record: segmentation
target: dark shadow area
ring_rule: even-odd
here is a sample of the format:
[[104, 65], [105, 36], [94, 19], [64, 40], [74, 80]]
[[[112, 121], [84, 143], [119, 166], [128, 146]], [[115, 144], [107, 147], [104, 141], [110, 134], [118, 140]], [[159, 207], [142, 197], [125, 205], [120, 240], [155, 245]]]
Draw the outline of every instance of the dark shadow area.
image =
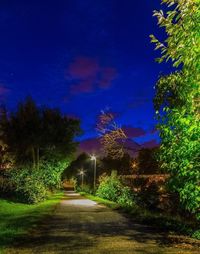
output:
[[[71, 195], [63, 199], [62, 203], [57, 208], [54, 215], [48, 217], [41, 221], [37, 228], [31, 230], [29, 235], [17, 239], [13, 246], [17, 250], [30, 250], [26, 253], [52, 253], [106, 253], [125, 253], [141, 253], [146, 254], [155, 253], [159, 254], [174, 253], [189, 253], [191, 252], [186, 252], [187, 248], [182, 252], [178, 249], [171, 251], [171, 246], [167, 238], [166, 234], [159, 232], [148, 226], [137, 224], [130, 218], [126, 217], [119, 213], [101, 205], [93, 204], [87, 204], [87, 200], [80, 196], [73, 195], [73, 192], [67, 192]], [[17, 217], [13, 220], [10, 218], [12, 224], [18, 224]], [[24, 217], [24, 224], [27, 220], [34, 219], [30, 216]], [[89, 252], [94, 249], [97, 248], [95, 252]], [[82, 205], [78, 205], [80, 201]], [[84, 200], [86, 204], [82, 203]], [[167, 251], [169, 246], [169, 252]]]

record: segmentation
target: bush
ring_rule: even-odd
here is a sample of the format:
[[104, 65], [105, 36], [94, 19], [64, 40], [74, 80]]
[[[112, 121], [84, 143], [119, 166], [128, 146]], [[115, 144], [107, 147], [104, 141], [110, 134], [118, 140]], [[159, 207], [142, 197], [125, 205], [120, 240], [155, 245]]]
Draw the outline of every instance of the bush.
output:
[[96, 193], [99, 197], [103, 198], [116, 202], [121, 206], [126, 208], [130, 208], [131, 207], [134, 205], [134, 196], [130, 188], [126, 186], [124, 186], [120, 179], [120, 178], [113, 174], [110, 176], [102, 176], [100, 179], [100, 184], [98, 188]]
[[13, 184], [8, 176], [4, 175], [5, 176], [1, 175], [0, 178], [0, 195], [4, 196], [8, 196], [14, 191], [14, 187]]
[[112, 201], [117, 202], [118, 198], [119, 197], [121, 193], [122, 185], [118, 177], [114, 175], [110, 175], [112, 176], [102, 176], [100, 179], [100, 184], [98, 188], [96, 193], [99, 197], [107, 199]]
[[54, 158], [48, 158], [48, 161], [47, 159], [40, 162], [40, 169], [38, 173], [43, 180], [45, 186], [52, 190], [52, 189], [56, 189], [60, 188], [61, 180], [61, 176], [66, 166], [68, 165], [69, 161], [68, 159], [64, 160], [60, 160], [60, 161]]
[[123, 207], [128, 207], [126, 208], [133, 207], [134, 203], [134, 197], [132, 192], [129, 187], [125, 186], [127, 187], [123, 187], [121, 190], [120, 196], [118, 198], [117, 202]]
[[82, 185], [84, 186], [76, 186], [76, 191], [80, 192], [84, 192], [89, 194], [93, 194], [94, 191], [93, 190], [90, 185], [86, 184]]
[[198, 230], [196, 230], [192, 235], [193, 238], [200, 240], [200, 229]]
[[26, 203], [37, 203], [45, 199], [47, 195], [47, 189], [45, 185], [43, 180], [36, 170], [32, 170], [28, 168], [24, 168], [22, 169], [16, 169], [11, 171], [11, 181], [14, 183], [15, 187], [15, 191], [17, 195], [20, 200]]

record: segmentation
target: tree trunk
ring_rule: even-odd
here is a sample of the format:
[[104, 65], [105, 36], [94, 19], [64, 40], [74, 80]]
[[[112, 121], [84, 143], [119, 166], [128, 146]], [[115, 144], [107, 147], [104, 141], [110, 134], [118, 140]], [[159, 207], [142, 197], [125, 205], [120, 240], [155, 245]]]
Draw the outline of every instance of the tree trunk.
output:
[[40, 161], [39, 148], [37, 148], [37, 168], [39, 171], [40, 162], [39, 164]]
[[35, 151], [33, 146], [31, 149], [32, 153], [33, 167], [34, 170], [36, 166], [36, 164]]

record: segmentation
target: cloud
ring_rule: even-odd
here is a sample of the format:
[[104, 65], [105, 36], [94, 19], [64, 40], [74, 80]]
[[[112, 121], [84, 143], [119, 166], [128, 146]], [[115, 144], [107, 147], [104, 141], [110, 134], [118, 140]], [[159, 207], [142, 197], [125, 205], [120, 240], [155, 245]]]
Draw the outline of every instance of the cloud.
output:
[[79, 84], [73, 85], [71, 86], [70, 90], [71, 94], [85, 93], [89, 93], [93, 91], [94, 89], [93, 84], [93, 80], [91, 79], [87, 79], [89, 80], [83, 80], [78, 83]]
[[70, 92], [72, 94], [87, 93], [91, 93], [97, 90], [98, 89], [106, 89], [110, 88], [114, 79], [116, 79], [117, 75], [117, 71], [115, 68], [111, 67], [100, 66], [100, 65], [97, 59], [88, 57], [81, 56], [75, 58], [72, 63], [70, 63], [66, 71], [65, 77], [70, 83], [71, 81]]
[[108, 68], [103, 68], [101, 71], [101, 80], [99, 80], [98, 86], [101, 88], [109, 88], [111, 86], [112, 82], [117, 76], [117, 72], [115, 68], [107, 67]]
[[[99, 138], [89, 138], [91, 139], [87, 139], [80, 142], [78, 150], [78, 154], [83, 153], [94, 154], [98, 154], [99, 157], [104, 156], [103, 148]], [[141, 147], [139, 144], [134, 141], [130, 139], [128, 139], [124, 144], [124, 146], [126, 150], [131, 157], [135, 157], [140, 149]]]
[[124, 131], [128, 138], [134, 138], [143, 136], [147, 133], [141, 128], [138, 128], [130, 126], [125, 126], [121, 128], [124, 130], [122, 131]]
[[80, 143], [79, 148], [79, 153], [86, 152], [84, 153], [93, 154], [93, 153], [100, 154], [101, 152], [101, 144], [99, 138], [91, 138], [89, 139], [84, 140]]
[[0, 84], [0, 97], [1, 99], [5, 97], [10, 91], [10, 89], [6, 88], [4, 85]]
[[156, 143], [158, 142], [154, 139], [152, 140], [148, 140], [150, 141], [145, 142], [142, 144], [140, 145], [144, 148], [150, 148], [159, 147], [159, 143]]
[[87, 79], [92, 77], [96, 77], [96, 76], [100, 69], [98, 62], [94, 59], [86, 57], [78, 57], [74, 59], [74, 60], [69, 66], [67, 73], [72, 79]]

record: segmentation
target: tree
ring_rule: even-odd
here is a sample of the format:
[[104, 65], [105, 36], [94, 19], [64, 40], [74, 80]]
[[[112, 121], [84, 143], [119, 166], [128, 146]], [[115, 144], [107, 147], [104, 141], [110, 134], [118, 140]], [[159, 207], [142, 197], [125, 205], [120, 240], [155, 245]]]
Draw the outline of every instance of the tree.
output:
[[0, 123], [1, 131], [0, 138], [7, 147], [9, 153], [13, 155], [17, 166], [28, 164], [32, 161], [32, 168], [36, 168], [39, 169], [40, 160], [46, 160], [51, 157], [60, 159], [68, 157], [75, 149], [77, 143], [73, 141], [75, 136], [80, 135], [80, 128], [79, 121], [68, 117], [61, 114], [59, 110], [55, 109], [42, 108], [38, 108], [34, 101], [29, 97], [23, 102], [19, 104], [16, 111], [9, 114], [4, 114], [1, 116]]
[[117, 158], [113, 158], [108, 156], [101, 159], [98, 171], [100, 175], [104, 173], [107, 173], [109, 176], [113, 170], [116, 170], [119, 176], [120, 175], [129, 175], [132, 173], [131, 170], [131, 161], [132, 161], [130, 156], [128, 153], [124, 153], [123, 157]]
[[[47, 191], [60, 187], [62, 173], [66, 167], [68, 167], [70, 163], [77, 144], [74, 140], [75, 137], [80, 134], [80, 125], [79, 120], [72, 119], [64, 115], [58, 109], [39, 108], [31, 98], [27, 98], [26, 100], [18, 105], [16, 111], [12, 112], [8, 114], [4, 109], [1, 110], [0, 123], [0, 140], [4, 149], [0, 151], [3, 157], [1, 158], [5, 159], [7, 154], [13, 159], [12, 167], [8, 170], [8, 180], [12, 187], [11, 191], [17, 194], [23, 202], [34, 203], [41, 201], [47, 196]], [[4, 160], [0, 161], [3, 164]]]
[[100, 115], [99, 116], [99, 120], [97, 126], [97, 130], [100, 136], [100, 141], [102, 145], [104, 150], [105, 156], [108, 156], [113, 159], [119, 158], [123, 157], [125, 152], [124, 145], [127, 138], [126, 134], [124, 133], [123, 129], [118, 126], [114, 119], [114, 114], [108, 111], [104, 111], [102, 110]]
[[168, 12], [156, 11], [154, 13], [158, 20], [158, 25], [165, 28], [167, 36], [165, 41], [161, 42], [153, 35], [151, 35], [152, 42], [156, 44], [156, 49], [161, 49], [161, 57], [157, 60], [160, 62], [171, 60], [172, 64], [177, 69], [169, 75], [160, 77], [156, 85], [156, 95], [154, 101], [156, 112], [159, 122], [158, 127], [160, 131], [160, 135], [162, 142], [160, 150], [160, 161], [164, 170], [168, 171], [171, 176], [169, 184], [171, 189], [179, 194], [182, 205], [190, 211], [196, 214], [197, 218], [200, 218], [200, 144], [199, 140], [200, 134], [199, 108], [200, 82], [200, 13], [200, 0], [161, 0], [168, 8]]
[[156, 159], [156, 154], [158, 150], [158, 148], [154, 148], [148, 149], [149, 148], [144, 148], [140, 150], [137, 159], [137, 173], [142, 174], [154, 174], [159, 173], [159, 167], [158, 163]]

